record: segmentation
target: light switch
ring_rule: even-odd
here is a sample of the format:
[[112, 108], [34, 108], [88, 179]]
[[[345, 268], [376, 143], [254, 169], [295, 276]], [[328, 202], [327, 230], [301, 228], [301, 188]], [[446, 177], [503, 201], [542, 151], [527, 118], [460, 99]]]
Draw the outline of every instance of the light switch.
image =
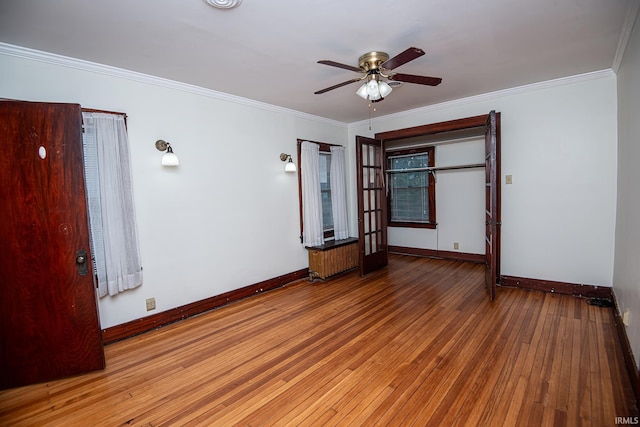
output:
[[506, 184], [512, 184], [512, 175], [506, 175]]

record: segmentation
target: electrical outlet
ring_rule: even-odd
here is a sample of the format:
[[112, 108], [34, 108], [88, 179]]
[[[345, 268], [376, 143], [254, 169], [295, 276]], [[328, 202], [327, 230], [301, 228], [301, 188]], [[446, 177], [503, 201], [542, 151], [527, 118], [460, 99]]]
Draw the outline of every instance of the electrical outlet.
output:
[[454, 250], [458, 250], [459, 248], [459, 244], [458, 242], [454, 242], [453, 244], [453, 248]]
[[155, 310], [156, 308], [156, 303], [155, 298], [150, 298], [146, 299], [146, 310], [148, 311]]
[[631, 314], [628, 308], [623, 313], [622, 318], [623, 324], [628, 327], [630, 324], [630, 320]]

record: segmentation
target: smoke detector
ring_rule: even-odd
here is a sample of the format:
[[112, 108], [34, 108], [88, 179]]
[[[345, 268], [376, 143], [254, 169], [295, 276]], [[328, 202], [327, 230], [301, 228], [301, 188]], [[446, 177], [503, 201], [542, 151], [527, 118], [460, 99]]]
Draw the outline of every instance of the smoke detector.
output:
[[242, 1], [243, 0], [202, 0], [206, 3], [216, 8], [223, 9], [229, 9], [234, 8], [240, 5]]

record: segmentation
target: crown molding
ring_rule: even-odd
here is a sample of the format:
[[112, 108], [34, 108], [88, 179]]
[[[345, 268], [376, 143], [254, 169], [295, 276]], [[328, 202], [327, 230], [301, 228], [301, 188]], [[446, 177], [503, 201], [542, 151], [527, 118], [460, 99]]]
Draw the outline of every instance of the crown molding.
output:
[[[6, 55], [94, 73], [105, 75], [163, 87], [265, 110], [345, 128], [358, 126], [406, 116], [417, 113], [425, 113], [470, 103], [491, 100], [526, 92], [570, 84], [607, 77], [615, 76], [614, 69], [609, 69], [576, 75], [482, 94], [418, 108], [362, 121], [347, 123], [322, 117], [254, 100], [168, 79], [106, 65], [0, 42], [0, 54]], [[619, 50], [624, 51], [639, 8], [630, 7], [630, 11], [627, 17], [631, 24], [625, 23], [625, 28], [629, 27], [624, 47], [619, 46]], [[633, 21], [629, 18], [633, 14]]]
[[598, 71], [560, 78], [506, 89], [454, 100], [417, 108], [374, 118], [370, 120], [368, 119], [356, 122], [349, 123], [349, 127], [354, 127], [366, 125], [370, 123], [376, 123], [392, 119], [400, 118], [414, 114], [421, 114], [477, 102], [489, 101], [522, 93], [593, 80], [609, 77], [616, 77], [612, 69], [607, 69]]
[[168, 79], [106, 65], [46, 52], [0, 42], [0, 54], [16, 57], [84, 71], [120, 78], [181, 91], [189, 93], [269, 111], [346, 128], [348, 123], [338, 121], [254, 100]]
[[617, 74], [620, 66], [635, 23], [640, 9], [640, 2], [632, 1], [629, 4], [623, 26], [621, 31], [619, 40], [612, 66], [612, 70]]

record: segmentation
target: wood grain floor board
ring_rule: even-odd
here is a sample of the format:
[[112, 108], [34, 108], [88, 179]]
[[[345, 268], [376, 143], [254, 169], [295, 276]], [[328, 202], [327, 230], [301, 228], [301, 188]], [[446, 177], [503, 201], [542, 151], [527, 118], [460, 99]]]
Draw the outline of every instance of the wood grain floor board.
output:
[[615, 416], [638, 415], [614, 325], [611, 309], [587, 305], [583, 298], [501, 287], [496, 302], [487, 301], [483, 265], [396, 255], [391, 255], [389, 267], [361, 278], [355, 270], [322, 282], [299, 281], [123, 341], [106, 346], [107, 367], [104, 371], [0, 392], [0, 425], [23, 426], [93, 425], [98, 426], [159, 426], [163, 425], [208, 426], [377, 426], [433, 426], [612, 425]]

